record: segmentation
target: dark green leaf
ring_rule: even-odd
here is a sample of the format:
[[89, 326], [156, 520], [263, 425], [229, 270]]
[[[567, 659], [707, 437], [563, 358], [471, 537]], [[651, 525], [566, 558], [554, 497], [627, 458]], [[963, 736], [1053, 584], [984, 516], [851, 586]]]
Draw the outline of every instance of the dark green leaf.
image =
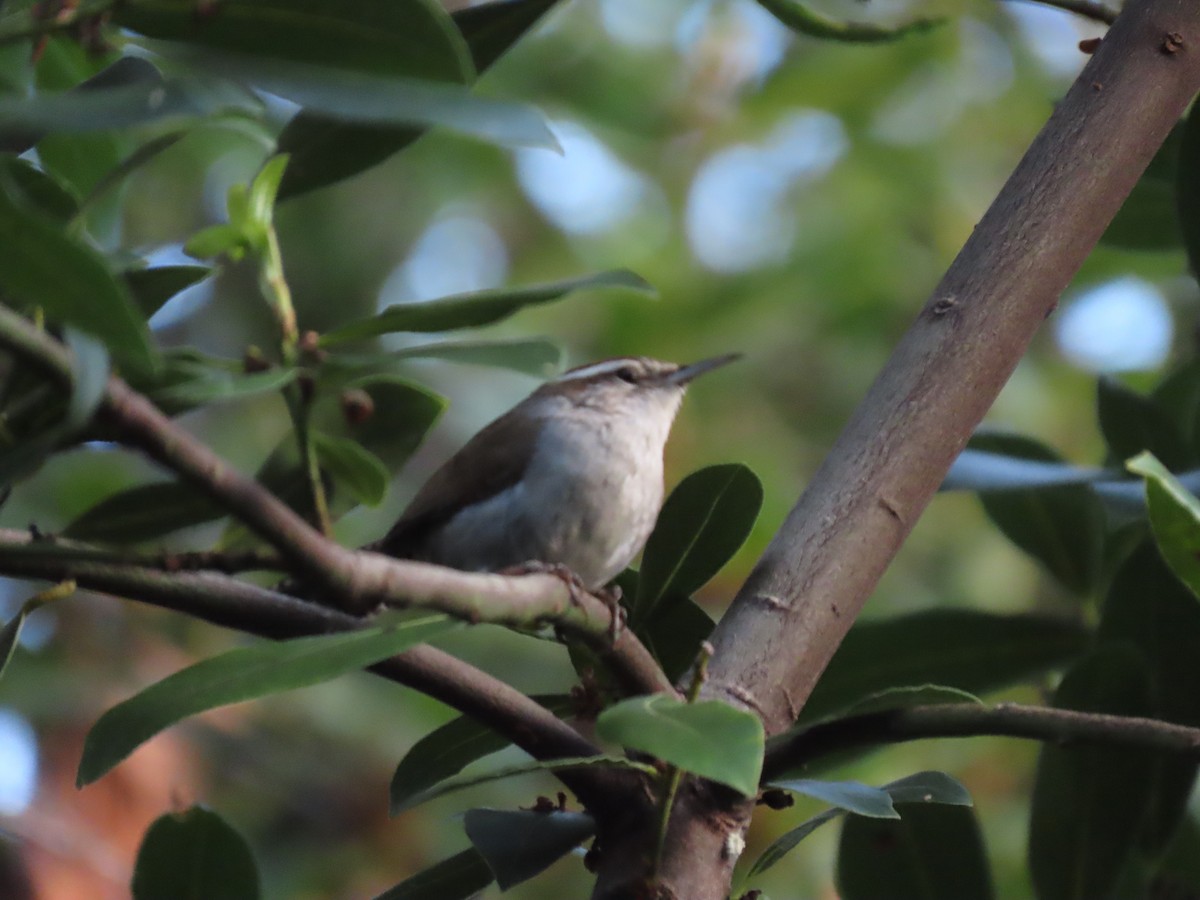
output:
[[[1190, 591], [1171, 573], [1152, 542], [1146, 539], [1126, 559], [1114, 575], [1103, 608], [1098, 637], [1106, 641], [1129, 641], [1139, 646], [1146, 661], [1153, 691], [1155, 718], [1193, 727], [1200, 726], [1200, 708], [1195, 701], [1200, 695], [1200, 668], [1195, 664], [1200, 657], [1200, 606]], [[1139, 846], [1154, 857], [1164, 849], [1185, 814], [1197, 770], [1197, 762], [1180, 754], [1162, 753], [1154, 770], [1154, 785], [1149, 813], [1143, 825]]]
[[1164, 558], [1177, 577], [1199, 597], [1200, 594], [1200, 500], [1188, 490], [1151, 454], [1143, 453], [1126, 463], [1129, 470], [1144, 477], [1149, 515], [1155, 539]]
[[481, 73], [487, 69], [509, 49], [556, 4], [559, 0], [501, 0], [458, 9], [452, 19], [465, 38], [477, 71]]
[[580, 812], [555, 811], [546, 813], [527, 810], [470, 809], [464, 815], [464, 827], [473, 845], [485, 859], [502, 891], [530, 879], [573, 850], [595, 832], [595, 822], [590, 815]]
[[327, 433], [344, 435], [357, 441], [382, 461], [391, 470], [398, 469], [419, 445], [447, 406], [447, 400], [422, 385], [396, 376], [376, 375], [350, 381], [345, 388], [365, 390], [371, 398], [374, 409], [373, 416], [358, 425], [348, 425], [334, 397], [322, 397], [314, 411], [314, 423]]
[[786, 26], [800, 33], [813, 37], [847, 43], [872, 43], [891, 42], [912, 34], [920, 34], [941, 25], [944, 19], [917, 19], [897, 26], [889, 27], [866, 23], [842, 22], [827, 16], [797, 0], [758, 0], [759, 4]]
[[691, 704], [661, 694], [630, 698], [604, 710], [596, 720], [596, 733], [603, 739], [630, 749], [642, 751], [690, 773], [724, 784], [748, 796], [756, 795], [762, 764], [764, 740], [762, 723], [755, 715], [720, 701], [701, 701]]
[[660, 513], [655, 527], [644, 549], [636, 600], [632, 617], [635, 626], [651, 614], [663, 597], [672, 594], [689, 596], [718, 572], [746, 540], [761, 508], [763, 493], [759, 479], [743, 464], [725, 464], [705, 468], [686, 477], [669, 496]]
[[[1029, 835], [1029, 866], [1040, 900], [1086, 900], [1114, 896], [1113, 889], [1133, 855], [1151, 796], [1154, 754], [1146, 750], [1107, 746], [1069, 746], [1047, 743], [1042, 746], [1037, 770]], [[1133, 716], [1151, 715], [1150, 687], [1143, 656], [1130, 645], [1109, 643], [1079, 662], [1065, 675], [1055, 695], [1054, 705], [1059, 708]]]
[[87, 735], [76, 781], [81, 787], [101, 777], [147, 740], [164, 729], [192, 715], [218, 707], [327, 681], [346, 673], [362, 668], [451, 630], [457, 624], [441, 615], [374, 626], [359, 631], [294, 639], [239, 648], [200, 662], [155, 684], [104, 713]]
[[18, 203], [35, 211], [42, 216], [60, 225], [65, 225], [79, 210], [79, 199], [67, 188], [60, 184], [50, 175], [23, 159], [11, 156], [0, 156], [0, 183]]
[[845, 709], [880, 691], [926, 684], [942, 685], [980, 695], [1024, 682], [1069, 663], [1089, 646], [1090, 634], [1083, 626], [1067, 620], [1038, 615], [1000, 615], [967, 610], [940, 609], [910, 614], [881, 621], [860, 621], [851, 628], [806, 704], [799, 721], [808, 723]]
[[[922, 771], [888, 784], [879, 789], [887, 794], [892, 804], [935, 803], [968, 806], [972, 805], [968, 792], [958, 781], [945, 773], [937, 771]], [[765, 872], [792, 850], [796, 845], [819, 827], [843, 815], [843, 809], [836, 808], [824, 811], [785, 833], [775, 840], [754, 863], [747, 875], [754, 876]], [[787, 789], [788, 782], [779, 782], [771, 785]]]
[[260, 897], [259, 876], [250, 848], [240, 834], [215, 813], [203, 807], [194, 806], [181, 812], [164, 815], [153, 822], [145, 834], [136, 859], [132, 885], [133, 900], [208, 900], [219, 897], [223, 900], [256, 900]]
[[186, 129], [180, 129], [154, 137], [134, 150], [109, 171], [105, 175], [92, 189], [80, 206], [85, 209], [96, 203], [99, 198], [122, 183], [128, 177], [161, 153], [173, 146], [187, 134]]
[[114, 23], [147, 37], [260, 56], [268, 59], [335, 67], [358, 72], [467, 82], [473, 73], [466, 46], [444, 9], [431, 0], [392, 0], [386, 4], [368, 0], [341, 0], [337, 4], [316, 0], [225, 0], [208, 14], [198, 14], [193, 0], [145, 0], [120, 5], [114, 12]]
[[63, 530], [63, 535], [79, 540], [119, 544], [134, 543], [157, 539], [168, 533], [218, 518], [225, 514], [224, 509], [189, 485], [177, 482], [158, 482], [125, 489], [102, 500], [81, 514]]
[[1162, 897], [1188, 898], [1200, 894], [1200, 828], [1193, 817], [1185, 817], [1160, 863], [1154, 878], [1154, 887]]
[[908, 804], [900, 809], [900, 820], [869, 819], [852, 815], [845, 820], [839, 845], [836, 877], [840, 896], [846, 900], [980, 900], [990, 900], [994, 895], [981, 832], [972, 810], [963, 806]]
[[68, 237], [48, 221], [21, 210], [0, 183], [0, 288], [24, 305], [40, 307], [51, 321], [74, 326], [99, 337], [119, 362], [138, 372], [153, 370], [154, 359], [145, 325], [122, 284], [113, 277], [102, 258], [89, 247]]
[[493, 882], [494, 878], [486, 862], [476, 849], [470, 848], [429, 868], [376, 896], [373, 900], [468, 900]]
[[[1077, 593], [1086, 593], [1096, 585], [1101, 569], [1101, 558], [1106, 527], [1104, 509], [1095, 491], [1089, 484], [982, 494], [981, 499], [988, 516], [1014, 544], [1043, 564], [1064, 586]], [[972, 439], [971, 446], [1017, 457], [1052, 462], [1060, 462], [1056, 454], [1032, 439], [1011, 435], [977, 435]]]
[[1183, 124], [1178, 159], [1176, 189], [1178, 220], [1192, 273], [1200, 273], [1200, 116], [1191, 112]]
[[1178, 431], [1184, 438], [1190, 452], [1194, 454], [1200, 452], [1200, 359], [1194, 359], [1174, 370], [1156, 387], [1152, 394], [1153, 399], [1172, 419]]
[[522, 288], [489, 290], [454, 296], [426, 302], [391, 305], [377, 316], [349, 323], [322, 336], [322, 345], [329, 345], [396, 332], [435, 332], [482, 326], [502, 320], [525, 307], [553, 302], [579, 290], [606, 287], [619, 287], [651, 294], [653, 289], [637, 275], [626, 270], [614, 270], [589, 276]]
[[672, 681], [679, 679], [695, 661], [703, 641], [708, 638], [714, 627], [714, 621], [701, 607], [688, 597], [667, 596], [655, 609], [634, 631], [643, 641]]
[[1100, 426], [1113, 461], [1120, 463], [1145, 450], [1152, 452], [1171, 470], [1176, 471], [1189, 467], [1196, 462], [1195, 455], [1189, 450], [1180, 431], [1167, 412], [1153, 398], [1138, 394], [1114, 379], [1103, 376], [1098, 383], [1098, 417]]
[[385, 498], [391, 474], [382, 461], [359, 443], [349, 438], [334, 437], [320, 432], [314, 432], [313, 439], [320, 466], [338, 482], [348, 489], [358, 502], [371, 506], [377, 506]]
[[121, 275], [130, 294], [145, 318], [149, 319], [169, 300], [177, 294], [208, 277], [214, 272], [210, 267], [191, 265], [174, 265], [124, 271]]
[[[469, 764], [511, 745], [511, 741], [486, 726], [467, 716], [460, 716], [435, 730], [414, 744], [399, 764], [391, 780], [390, 791], [391, 803], [394, 808], [402, 808], [415, 795], [456, 774]], [[574, 705], [570, 695], [545, 695], [531, 698], [558, 716], [569, 715]]]
[[[280, 200], [349, 178], [379, 163], [410, 144], [426, 132], [423, 127], [379, 126], [349, 123], [303, 111], [290, 121], [279, 137], [277, 151], [290, 153], [292, 158], [280, 189]], [[482, 72], [551, 6], [554, 0], [517, 0], [461, 9], [452, 14], [454, 21], [465, 38], [478, 71]]]
[[885, 789], [872, 787], [855, 781], [829, 781], [809, 779], [795, 779], [773, 782], [771, 786], [824, 801], [842, 810], [877, 818], [899, 818], [891, 797]]
[[634, 770], [649, 775], [656, 775], [657, 771], [651, 766], [614, 755], [597, 755], [588, 757], [576, 757], [539, 761], [508, 766], [480, 774], [459, 775], [443, 780], [427, 790], [410, 795], [392, 804], [391, 810], [394, 815], [453, 792], [491, 782], [533, 773], [597, 767], [611, 767]]
[[1180, 149], [1177, 142], [1167, 141], [1154, 157], [1156, 161], [1141, 177], [1100, 239], [1103, 244], [1124, 249], [1160, 251], [1177, 249], [1183, 244], [1177, 204], [1175, 158]]
[[266, 393], [278, 392], [297, 378], [299, 373], [294, 369], [280, 368], [245, 374], [214, 369], [194, 378], [147, 391], [151, 399], [166, 412], [173, 414], [197, 407], [237, 400]]

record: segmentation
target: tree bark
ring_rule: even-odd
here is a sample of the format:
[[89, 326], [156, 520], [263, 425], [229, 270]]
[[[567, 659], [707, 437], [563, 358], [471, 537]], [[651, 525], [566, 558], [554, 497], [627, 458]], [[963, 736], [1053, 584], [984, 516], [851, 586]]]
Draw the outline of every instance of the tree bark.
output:
[[[723, 699], [757, 712], [771, 736], [788, 728], [800, 712], [820, 674], [951, 465], [1009, 377], [1036, 332], [1200, 86], [1200, 5], [1184, 0], [1131, 0], [1001, 191], [889, 360], [712, 636], [715, 649], [703, 695]], [[735, 850], [753, 809], [748, 802], [730, 805], [718, 792], [692, 791], [676, 807], [654, 891], [637, 893], [647, 874], [633, 863], [648, 856], [620, 846], [607, 848], [594, 897], [608, 899], [641, 896], [687, 900], [725, 900]]]

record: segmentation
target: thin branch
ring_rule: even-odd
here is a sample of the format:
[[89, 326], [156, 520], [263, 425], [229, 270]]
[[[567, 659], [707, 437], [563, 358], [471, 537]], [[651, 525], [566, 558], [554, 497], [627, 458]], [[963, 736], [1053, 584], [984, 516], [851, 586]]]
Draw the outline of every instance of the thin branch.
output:
[[[592, 645], [630, 693], [674, 692], [674, 688], [643, 644], [629, 630], [614, 629], [613, 610], [600, 598], [568, 587], [559, 577], [542, 573], [516, 577], [471, 573], [344, 548], [325, 537], [256, 481], [244, 476], [116, 376], [111, 377], [98, 416], [113, 432], [114, 440], [137, 449], [174, 472], [226, 508], [278, 551], [292, 572], [315, 587], [313, 592], [352, 612], [366, 612], [381, 604], [437, 610], [473, 622], [487, 622], [528, 629], [553, 626]], [[10, 309], [0, 306], [0, 344], [67, 384], [72, 383], [69, 351], [59, 342]]]
[[[77, 562], [101, 562], [169, 572], [208, 571], [230, 574], [258, 571], [285, 571], [286, 565], [278, 554], [257, 550], [193, 551], [145, 553], [128, 550], [114, 550], [56, 536], [39, 536], [25, 548], [29, 554], [40, 554], [66, 563]], [[11, 542], [24, 533], [0, 528], [0, 540]]]
[[968, 703], [921, 706], [869, 713], [818, 723], [771, 745], [764, 761], [763, 782], [773, 780], [818, 758], [853, 749], [932, 738], [991, 736], [1019, 737], [1060, 744], [1085, 743], [1117, 745], [1169, 751], [1200, 760], [1200, 728], [1185, 727], [1155, 719], [1013, 704], [1001, 704], [991, 707]]
[[[168, 572], [124, 563], [49, 555], [40, 541], [23, 532], [0, 529], [0, 571], [15, 577], [54, 580], [73, 578], [79, 587], [177, 611], [222, 626], [275, 640], [369, 627], [370, 621], [212, 572]], [[596, 755], [599, 749], [533, 700], [498, 679], [457, 658], [429, 646], [420, 646], [370, 667], [374, 673], [427, 694], [495, 730], [538, 759]], [[617, 802], [630, 783], [628, 774], [609, 770], [563, 770], [561, 778], [589, 808]]]
[[1119, 12], [1099, 2], [1091, 0], [1021, 0], [1021, 2], [1034, 3], [1060, 9], [1103, 24], [1111, 25], [1115, 22]]

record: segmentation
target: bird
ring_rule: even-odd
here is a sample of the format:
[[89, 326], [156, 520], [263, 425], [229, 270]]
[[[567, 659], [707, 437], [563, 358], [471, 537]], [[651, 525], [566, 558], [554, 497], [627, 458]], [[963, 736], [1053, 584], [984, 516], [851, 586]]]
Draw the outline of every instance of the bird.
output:
[[601, 590], [641, 552], [654, 526], [664, 497], [663, 451], [689, 382], [740, 357], [728, 354], [685, 365], [634, 356], [608, 359], [574, 368], [542, 384], [521, 402], [483, 428], [429, 478], [383, 538], [365, 548], [394, 557], [432, 563], [467, 571], [501, 572], [539, 566], [570, 572], [586, 590]]

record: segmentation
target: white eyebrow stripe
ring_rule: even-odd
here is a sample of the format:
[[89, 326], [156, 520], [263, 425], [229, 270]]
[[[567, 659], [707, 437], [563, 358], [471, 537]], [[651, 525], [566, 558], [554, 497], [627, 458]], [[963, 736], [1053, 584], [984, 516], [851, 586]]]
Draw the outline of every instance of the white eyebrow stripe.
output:
[[557, 382], [564, 382], [572, 380], [580, 380], [590, 378], [598, 375], [612, 373], [634, 361], [630, 358], [617, 358], [596, 363], [566, 372], [554, 379]]

